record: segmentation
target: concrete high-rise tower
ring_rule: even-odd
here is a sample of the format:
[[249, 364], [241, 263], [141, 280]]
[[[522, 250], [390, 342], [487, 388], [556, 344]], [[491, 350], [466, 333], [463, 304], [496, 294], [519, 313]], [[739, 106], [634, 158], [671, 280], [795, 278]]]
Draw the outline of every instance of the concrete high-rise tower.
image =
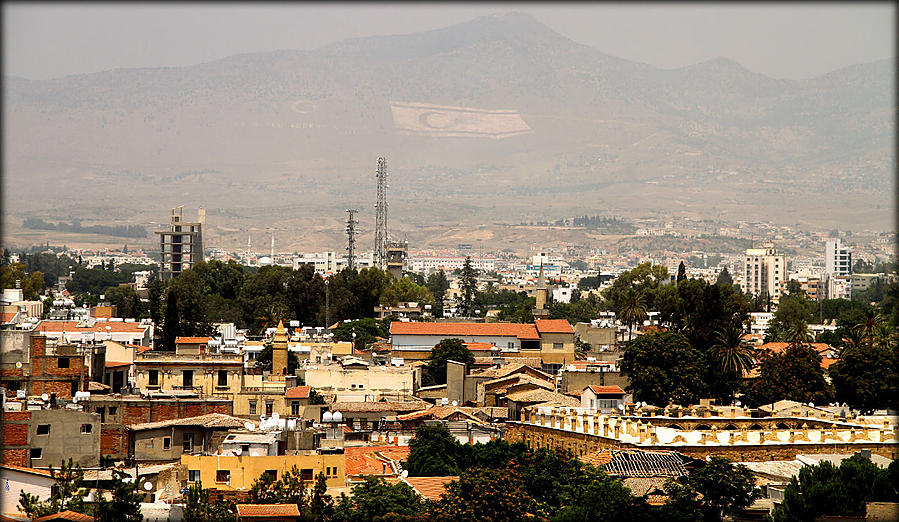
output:
[[205, 225], [205, 209], [199, 208], [198, 213], [198, 220], [194, 222], [184, 222], [183, 217], [183, 205], [172, 209], [171, 214], [171, 221], [169, 230], [155, 232], [159, 235], [160, 245], [160, 275], [163, 280], [168, 280], [191, 268], [197, 263], [204, 261], [204, 252], [202, 230]]

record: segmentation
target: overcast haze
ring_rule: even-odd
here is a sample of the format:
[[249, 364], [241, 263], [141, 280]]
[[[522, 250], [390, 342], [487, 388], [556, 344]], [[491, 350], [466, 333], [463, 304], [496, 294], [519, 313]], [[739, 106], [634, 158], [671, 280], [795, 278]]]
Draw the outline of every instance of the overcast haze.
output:
[[59, 4], [3, 3], [4, 74], [41, 79], [127, 67], [157, 67], [190, 65], [241, 53], [287, 49], [310, 49], [351, 37], [409, 33], [439, 28], [495, 12], [518, 11], [528, 13], [563, 35], [609, 54], [665, 68], [681, 67], [719, 56], [733, 59], [751, 70], [778, 78], [810, 78], [848, 65], [895, 57], [895, 5], [891, 3], [861, 4], [657, 4], [581, 4], [549, 5], [505, 3], [497, 4], [441, 4], [424, 6], [385, 4], [221, 4]]

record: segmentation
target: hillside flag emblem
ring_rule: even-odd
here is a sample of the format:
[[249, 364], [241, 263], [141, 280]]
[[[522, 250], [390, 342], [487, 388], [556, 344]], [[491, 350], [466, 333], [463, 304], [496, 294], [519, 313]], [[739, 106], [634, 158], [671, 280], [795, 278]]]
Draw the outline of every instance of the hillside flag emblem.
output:
[[483, 137], [499, 139], [533, 132], [517, 110], [492, 110], [424, 104], [413, 102], [391, 102], [392, 115], [397, 132], [404, 134], [431, 136]]

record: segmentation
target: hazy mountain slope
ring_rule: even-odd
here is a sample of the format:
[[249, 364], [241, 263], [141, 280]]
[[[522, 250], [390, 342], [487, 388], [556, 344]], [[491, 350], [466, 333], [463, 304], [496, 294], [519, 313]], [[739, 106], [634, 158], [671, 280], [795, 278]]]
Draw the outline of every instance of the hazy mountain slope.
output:
[[[676, 70], [663, 70], [617, 58], [569, 40], [523, 14], [490, 16], [438, 30], [408, 35], [354, 39], [312, 50], [246, 54], [184, 68], [126, 69], [41, 81], [4, 77], [6, 187], [16, 186], [23, 197], [5, 201], [15, 213], [46, 208], [49, 200], [85, 206], [120, 200], [155, 208], [184, 203], [232, 209], [266, 200], [271, 205], [292, 205], [291, 217], [339, 212], [349, 203], [371, 199], [371, 174], [377, 154], [389, 155], [397, 212], [411, 219], [428, 219], [416, 205], [423, 201], [447, 211], [458, 204], [535, 210], [529, 199], [544, 193], [553, 214], [565, 205], [605, 208], [639, 189], [637, 182], [652, 180], [687, 198], [670, 209], [690, 206], [694, 211], [739, 204], [745, 213], [791, 201], [800, 215], [807, 203], [792, 196], [795, 192], [818, 193], [815, 205], [846, 190], [887, 202], [889, 195], [873, 188], [891, 182], [894, 77], [887, 61], [852, 66], [812, 80], [777, 80], [749, 71], [728, 59], [717, 59]], [[532, 133], [500, 140], [400, 135], [391, 116], [391, 101], [519, 111]], [[665, 198], [643, 202], [656, 211], [674, 205]], [[474, 210], [459, 219], [478, 220], [493, 214]]]

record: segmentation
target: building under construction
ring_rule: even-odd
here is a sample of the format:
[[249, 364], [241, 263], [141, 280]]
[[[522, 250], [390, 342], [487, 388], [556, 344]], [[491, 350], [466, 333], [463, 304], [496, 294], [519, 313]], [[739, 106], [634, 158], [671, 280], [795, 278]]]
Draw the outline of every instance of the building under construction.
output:
[[198, 209], [198, 218], [196, 222], [183, 222], [183, 205], [172, 209], [170, 228], [164, 231], [157, 231], [160, 241], [160, 275], [163, 280], [168, 280], [191, 268], [196, 264], [204, 260], [204, 252], [202, 234], [202, 229], [205, 224], [205, 209]]

